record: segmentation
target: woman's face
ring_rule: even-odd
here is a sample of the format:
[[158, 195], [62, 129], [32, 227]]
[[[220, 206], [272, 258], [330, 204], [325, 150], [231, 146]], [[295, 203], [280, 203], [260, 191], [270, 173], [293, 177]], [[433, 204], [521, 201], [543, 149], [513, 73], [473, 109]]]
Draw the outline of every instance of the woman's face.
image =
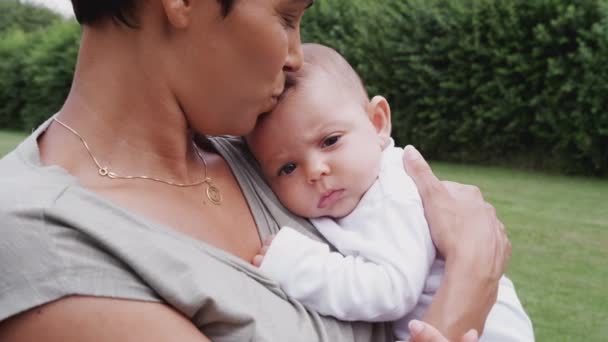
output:
[[283, 91], [286, 71], [299, 69], [302, 63], [299, 26], [304, 11], [312, 4], [312, 0], [236, 0], [232, 9], [226, 17], [220, 16], [221, 8], [218, 1], [192, 1], [192, 22], [177, 40], [179, 44], [174, 60], [178, 63], [182, 63], [181, 72], [173, 75], [173, 84], [178, 85], [174, 90], [191, 126], [198, 132], [213, 135], [225, 134], [244, 135], [252, 130], [259, 115], [272, 109], [276, 103], [276, 99]]

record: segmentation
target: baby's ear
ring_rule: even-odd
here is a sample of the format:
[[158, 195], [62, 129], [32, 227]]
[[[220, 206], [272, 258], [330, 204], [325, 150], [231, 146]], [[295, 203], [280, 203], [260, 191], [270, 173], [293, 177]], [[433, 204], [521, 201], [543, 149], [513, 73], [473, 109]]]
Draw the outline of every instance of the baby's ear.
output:
[[384, 97], [380, 96], [374, 96], [371, 100], [368, 105], [368, 115], [373, 125], [380, 140], [381, 146], [384, 148], [390, 139], [391, 133], [391, 115], [390, 106], [388, 102]]

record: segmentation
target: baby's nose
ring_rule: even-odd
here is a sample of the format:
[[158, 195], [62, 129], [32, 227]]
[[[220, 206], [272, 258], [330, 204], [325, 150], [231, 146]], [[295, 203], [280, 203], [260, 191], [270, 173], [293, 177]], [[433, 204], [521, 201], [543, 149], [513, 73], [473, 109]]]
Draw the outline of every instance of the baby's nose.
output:
[[318, 161], [317, 162], [311, 163], [308, 169], [308, 175], [309, 183], [313, 184], [319, 180], [324, 176], [328, 175], [330, 171], [330, 169], [326, 162]]

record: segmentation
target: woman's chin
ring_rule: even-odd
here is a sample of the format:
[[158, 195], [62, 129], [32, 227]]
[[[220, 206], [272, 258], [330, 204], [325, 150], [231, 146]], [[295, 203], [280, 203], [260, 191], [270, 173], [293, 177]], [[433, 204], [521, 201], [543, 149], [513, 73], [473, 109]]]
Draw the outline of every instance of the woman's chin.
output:
[[219, 131], [212, 135], [218, 135], [241, 136], [245, 136], [252, 132], [256, 124], [256, 120], [249, 118], [239, 117], [235, 118], [231, 125], [226, 125], [219, 133]]
[[241, 136], [245, 136], [251, 133], [254, 129], [256, 125], [258, 120], [264, 116], [268, 115], [270, 113], [264, 112], [262, 113], [258, 113], [257, 115], [253, 115], [253, 118], [249, 120], [245, 119], [246, 118], [241, 118], [239, 123], [239, 127], [235, 127], [235, 128], [234, 132], [228, 133], [226, 134], [230, 135]]
[[241, 136], [245, 136], [249, 134], [253, 131], [255, 127], [256, 121], [253, 121], [252, 123], [245, 125], [247, 124], [243, 124], [238, 130], [235, 130], [235, 132], [230, 134], [230, 135]]

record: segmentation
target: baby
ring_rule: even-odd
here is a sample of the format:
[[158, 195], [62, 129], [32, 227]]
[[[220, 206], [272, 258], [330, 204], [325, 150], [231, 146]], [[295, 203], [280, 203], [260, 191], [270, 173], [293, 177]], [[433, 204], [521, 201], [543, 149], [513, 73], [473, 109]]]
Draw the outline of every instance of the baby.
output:
[[[328, 245], [313, 240], [288, 227], [282, 227], [279, 233], [265, 245], [254, 263], [264, 272], [279, 283], [287, 294], [319, 313], [350, 321], [394, 321], [394, 335], [403, 341], [408, 338], [407, 322], [415, 318], [420, 319], [439, 286], [444, 267], [443, 261], [437, 257], [416, 186], [403, 168], [402, 159], [403, 150], [394, 146], [391, 134], [390, 106], [382, 96], [375, 96], [370, 100], [360, 78], [347, 62], [335, 50], [316, 44], [304, 44], [304, 66], [292, 76], [292, 83], [273, 112], [259, 120], [254, 131], [246, 139], [271, 188], [289, 210], [310, 220], [318, 230], [338, 251], [332, 251]], [[487, 319], [481, 341], [534, 341], [531, 323], [520, 303], [511, 282], [504, 276], [500, 283], [498, 299]]]

